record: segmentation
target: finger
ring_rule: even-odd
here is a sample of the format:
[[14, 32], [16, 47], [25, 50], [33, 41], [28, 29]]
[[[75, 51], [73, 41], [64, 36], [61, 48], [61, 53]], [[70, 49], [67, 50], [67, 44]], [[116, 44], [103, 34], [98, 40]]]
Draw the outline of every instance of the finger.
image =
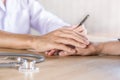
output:
[[84, 28], [80, 26], [80, 27], [73, 29], [75, 31], [80, 32], [84, 31]]
[[57, 32], [56, 33], [55, 35], [59, 37], [65, 37], [73, 39], [84, 44], [88, 45], [89, 43], [88, 39], [86, 37], [79, 34], [74, 31], [66, 29], [61, 29]]
[[79, 28], [77, 25], [73, 25], [75, 26], [68, 27], [64, 29], [68, 29], [81, 33], [85, 32], [83, 33], [87, 34], [87, 31], [85, 27], [84, 26], [84, 25], [79, 26]]
[[81, 37], [86, 40], [88, 40], [87, 36], [84, 32], [80, 32], [74, 31], [75, 33]]
[[89, 45], [90, 42], [89, 41], [87, 34], [86, 34], [83, 32], [80, 33], [76, 32], [78, 34], [82, 37], [86, 39], [85, 42], [86, 40], [86, 45]]
[[86, 35], [87, 35], [87, 31], [85, 27], [84, 26], [84, 25], [81, 26], [83, 29], [82, 33]]
[[45, 53], [47, 56], [49, 52], [47, 51]]
[[67, 34], [72, 34], [83, 37], [85, 40], [88, 39], [87, 37], [80, 33], [84, 33], [84, 30], [83, 32], [79, 32], [75, 30], [71, 30], [65, 29], [60, 31], [62, 32], [61, 35], [62, 33]]
[[48, 53], [48, 56], [52, 56], [56, 51], [54, 48], [52, 51], [51, 49]]
[[59, 30], [56, 34], [56, 36], [60, 35], [61, 33], [61, 35], [66, 34], [73, 34], [78, 36], [78, 39], [80, 35], [80, 39], [82, 37], [86, 40], [88, 40], [88, 38], [84, 35], [79, 32], [73, 30], [67, 29], [69, 28], [65, 28], [63, 29], [59, 29]]
[[69, 53], [64, 51], [60, 51], [62, 52], [59, 52], [59, 56], [69, 56], [74, 54], [76, 53]]
[[76, 51], [76, 50], [70, 47], [65, 45], [66, 44], [61, 44], [57, 43], [55, 44], [54, 44], [53, 48], [55, 49], [64, 51], [69, 52], [75, 53]]
[[84, 25], [80, 26], [77, 28], [72, 30], [74, 30], [74, 31], [82, 34], [86, 36], [87, 38], [86, 34], [87, 36], [87, 31], [85, 27], [84, 26]]
[[81, 33], [84, 35], [87, 35], [87, 31], [85, 27], [84, 26], [84, 25], [81, 26], [73, 30], [76, 32]]
[[83, 44], [72, 39], [66, 38], [58, 38], [56, 41], [56, 43], [60, 43], [68, 45], [71, 45], [77, 47], [84, 48], [88, 45]]
[[64, 51], [60, 51], [62, 52], [59, 52], [59, 56], [66, 56], [66, 53]]
[[74, 32], [70, 32], [68, 33], [69, 32], [65, 33], [59, 34], [59, 37], [63, 37], [70, 38], [76, 40], [76, 41], [87, 45], [89, 42], [87, 39], [82, 36], [81, 36], [78, 34]]

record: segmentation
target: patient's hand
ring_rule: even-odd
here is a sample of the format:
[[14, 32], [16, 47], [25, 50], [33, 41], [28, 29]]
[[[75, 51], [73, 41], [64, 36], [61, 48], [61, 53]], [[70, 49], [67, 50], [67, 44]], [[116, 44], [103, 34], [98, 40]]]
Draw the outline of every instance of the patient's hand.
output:
[[76, 51], [76, 53], [68, 53], [63, 51], [59, 52], [59, 56], [65, 56], [74, 55], [87, 56], [92, 55], [96, 55], [98, 52], [97, 46], [92, 43], [90, 43], [87, 48], [78, 48], [77, 46]]

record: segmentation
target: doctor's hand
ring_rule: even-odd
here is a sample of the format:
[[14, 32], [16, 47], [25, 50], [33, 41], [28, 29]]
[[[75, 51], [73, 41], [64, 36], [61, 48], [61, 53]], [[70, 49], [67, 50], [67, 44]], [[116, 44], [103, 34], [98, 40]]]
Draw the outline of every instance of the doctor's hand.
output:
[[[76, 47], [85, 48], [89, 43], [86, 37], [81, 34], [79, 34], [73, 30], [71, 29], [66, 28], [62, 28], [57, 30], [56, 30], [45, 35], [41, 36], [34, 37], [31, 46], [32, 44], [32, 49], [34, 49], [39, 52], [45, 52], [51, 50], [62, 50], [62, 51], [75, 53], [77, 51], [71, 47], [69, 47], [72, 46]], [[68, 46], [66, 45], [71, 45], [69, 46]]]
[[[75, 27], [77, 26], [73, 26], [66, 29], [73, 31], [80, 36], [85, 38], [87, 42], [87, 43], [82, 43], [83, 44], [85, 44], [86, 47], [89, 43], [87, 36], [87, 31], [84, 26], [83, 24], [82, 26], [81, 26], [77, 28]], [[46, 54], [50, 56], [54, 55], [56, 53], [60, 51], [58, 50], [52, 49], [54, 50], [47, 51]], [[81, 37], [81, 39], [82, 39], [82, 38]], [[81, 40], [80, 42], [81, 43]], [[84, 48], [85, 48], [85, 47], [84, 46]]]

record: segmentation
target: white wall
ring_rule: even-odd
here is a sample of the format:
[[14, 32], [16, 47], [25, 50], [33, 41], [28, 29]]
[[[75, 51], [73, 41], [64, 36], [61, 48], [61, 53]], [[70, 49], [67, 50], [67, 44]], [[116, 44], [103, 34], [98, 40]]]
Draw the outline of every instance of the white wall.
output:
[[70, 24], [75, 24], [79, 23], [79, 22], [86, 14], [90, 14], [91, 17], [89, 19], [86, 23], [86, 28], [87, 28], [89, 33], [95, 33], [99, 32], [104, 33], [108, 33], [119, 34], [120, 30], [120, 0], [40, 0], [40, 2], [45, 8], [58, 16], [67, 22], [72, 23]]

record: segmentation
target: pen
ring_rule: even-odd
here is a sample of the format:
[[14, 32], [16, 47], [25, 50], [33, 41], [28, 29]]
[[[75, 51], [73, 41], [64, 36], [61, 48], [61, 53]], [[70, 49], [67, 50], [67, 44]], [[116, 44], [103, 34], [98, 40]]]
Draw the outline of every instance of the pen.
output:
[[75, 29], [79, 27], [84, 24], [84, 23], [88, 18], [90, 15], [89, 14], [85, 16], [85, 17], [80, 23], [76, 28], [75, 26]]

